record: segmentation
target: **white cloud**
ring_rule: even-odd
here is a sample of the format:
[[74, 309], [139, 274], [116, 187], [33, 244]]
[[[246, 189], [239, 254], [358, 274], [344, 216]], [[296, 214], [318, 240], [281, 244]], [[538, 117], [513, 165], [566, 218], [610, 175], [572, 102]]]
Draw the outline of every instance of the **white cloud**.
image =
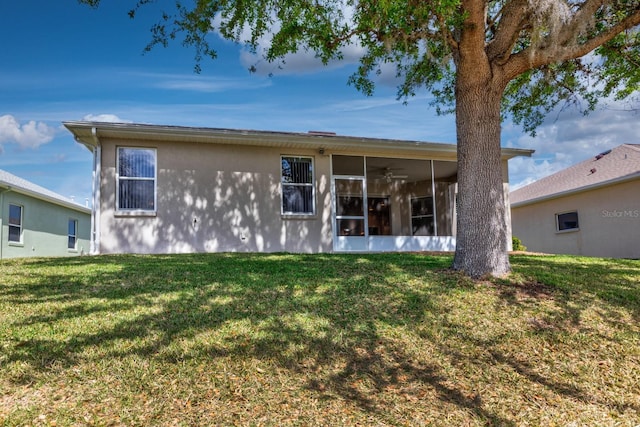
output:
[[217, 78], [208, 78], [199, 76], [166, 76], [165, 79], [156, 84], [156, 87], [172, 90], [183, 90], [208, 93], [221, 92], [239, 89], [246, 90], [267, 87], [273, 83], [266, 79], [232, 79], [216, 77]]
[[[264, 59], [266, 52], [272, 44], [273, 35], [280, 29], [280, 23], [276, 17], [272, 17], [274, 23], [271, 30], [258, 39], [255, 53], [248, 48], [240, 50], [240, 61], [242, 66], [262, 76], [269, 75], [285, 75], [309, 73], [313, 73], [323, 70], [334, 69], [357, 63], [366, 51], [355, 38], [348, 44], [341, 49], [342, 56], [341, 60], [330, 61], [327, 65], [323, 64], [312, 49], [306, 49], [302, 48], [296, 52], [288, 54], [274, 62], [269, 62]], [[245, 43], [248, 47], [248, 41], [252, 39], [252, 29], [247, 23], [238, 35], [238, 40], [241, 44]], [[342, 20], [346, 22], [351, 21], [355, 10], [352, 6], [343, 5], [340, 11]], [[220, 27], [222, 19], [219, 13], [212, 21], [213, 33], [217, 34], [222, 40], [226, 40], [217, 29]]]
[[[403, 106], [401, 101], [399, 101], [394, 97], [389, 97], [391, 96], [372, 98], [363, 96], [362, 99], [358, 99], [339, 102], [329, 105], [329, 108], [335, 111], [341, 112], [345, 112], [349, 111], [353, 112], [369, 110], [380, 108], [396, 108], [399, 106]], [[423, 97], [416, 97], [411, 99], [413, 101], [418, 101], [427, 98]]]
[[116, 115], [112, 114], [100, 114], [96, 115], [88, 114], [83, 117], [83, 121], [101, 122], [122, 123], [132, 123], [132, 120], [125, 120], [120, 118]]
[[139, 82], [140, 86], [145, 86], [169, 90], [188, 91], [193, 92], [210, 93], [223, 92], [237, 90], [250, 90], [271, 87], [272, 81], [266, 78], [260, 79], [246, 74], [246, 77], [236, 77], [232, 78], [220, 76], [206, 76], [202, 74], [192, 74], [166, 73], [131, 71], [123, 71], [122, 74], [126, 76], [129, 80], [134, 79]]
[[306, 73], [314, 73], [323, 70], [340, 68], [357, 63], [364, 54], [364, 49], [356, 44], [350, 45], [342, 50], [343, 59], [331, 61], [326, 65], [317, 57], [313, 51], [303, 49], [295, 53], [286, 54], [284, 58], [275, 62], [268, 62], [263, 59], [265, 53], [268, 48], [269, 42], [266, 42], [258, 47], [257, 52], [253, 53], [245, 49], [241, 51], [240, 57], [240, 61], [243, 67], [253, 70], [258, 75], [286, 75]]
[[22, 148], [36, 148], [53, 140], [57, 130], [43, 122], [37, 122], [32, 120], [24, 124], [20, 124], [18, 120], [13, 115], [4, 115], [0, 117], [0, 143], [13, 143], [17, 144]]
[[510, 185], [511, 191], [534, 182], [539, 179], [557, 172], [572, 165], [572, 163], [565, 161], [536, 160], [535, 158], [517, 157], [509, 161]]

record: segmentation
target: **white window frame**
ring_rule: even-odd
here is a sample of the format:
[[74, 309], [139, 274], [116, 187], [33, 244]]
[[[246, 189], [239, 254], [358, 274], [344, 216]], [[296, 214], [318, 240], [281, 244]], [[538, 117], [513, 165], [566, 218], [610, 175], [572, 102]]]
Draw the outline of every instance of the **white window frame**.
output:
[[[68, 234], [67, 245], [67, 249], [70, 251], [77, 251], [78, 239], [77, 234], [78, 236], [78, 220], [73, 218], [69, 218], [68, 220], [67, 227]], [[70, 234], [69, 231], [69, 226], [72, 222], [74, 225], [74, 234]], [[74, 239], [74, 243], [73, 247], [69, 247], [69, 242], [72, 237]]]
[[[316, 215], [316, 200], [315, 177], [315, 165], [314, 158], [310, 156], [290, 155], [280, 155], [280, 172], [281, 194], [280, 207], [281, 211], [281, 215], [289, 217], [296, 216], [310, 217]], [[284, 210], [284, 193], [285, 195], [284, 186], [303, 187], [311, 187], [311, 206], [312, 204], [311, 212], [292, 212]], [[311, 162], [311, 183], [285, 183], [283, 179], [283, 173], [282, 164], [285, 159], [309, 159]]]
[[[9, 212], [8, 219], [9, 217], [8, 226], [9, 230], [8, 235], [8, 243], [14, 245], [23, 245], [23, 233], [24, 211], [24, 206], [13, 203], [9, 203]], [[15, 225], [10, 223], [11, 215], [11, 207], [16, 207], [20, 209], [20, 220], [19, 225]], [[15, 228], [17, 227], [19, 230], [19, 240], [11, 240], [11, 233], [10, 231], [12, 227]]]
[[[555, 220], [556, 232], [559, 233], [573, 232], [578, 231], [580, 230], [580, 226], [579, 215], [577, 210], [572, 210], [568, 211], [562, 212], [555, 214]], [[566, 215], [569, 214], [575, 214], [577, 222], [577, 226], [573, 228], [570, 228], [560, 229], [560, 222], [559, 220], [562, 215]]]
[[[125, 213], [134, 214], [139, 213], [144, 214], [155, 213], [157, 209], [157, 149], [150, 147], [137, 147], [123, 146], [121, 147], [117, 147], [116, 154], [116, 213]], [[142, 181], [153, 181], [154, 186], [153, 205], [153, 209], [137, 208], [121, 208], [120, 203], [120, 184], [121, 180]], [[120, 177], [120, 154], [121, 150], [134, 150], [149, 151], [153, 153], [154, 161], [154, 174], [153, 178], [147, 177]]]

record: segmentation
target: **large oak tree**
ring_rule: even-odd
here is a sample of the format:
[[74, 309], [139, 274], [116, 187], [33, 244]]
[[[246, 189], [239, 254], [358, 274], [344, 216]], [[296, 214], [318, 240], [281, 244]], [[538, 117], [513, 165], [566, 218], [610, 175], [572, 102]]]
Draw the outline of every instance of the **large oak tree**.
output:
[[[640, 22], [640, 0], [257, 0], [176, 0], [169, 9], [159, 10], [158, 23], [151, 28], [151, 41], [147, 49], [178, 39], [195, 50], [196, 67], [207, 57], [216, 58], [213, 32], [259, 51], [261, 41], [269, 40], [263, 54], [268, 61], [277, 61], [301, 49], [310, 50], [325, 62], [341, 59], [345, 47], [355, 44], [364, 50], [357, 70], [349, 81], [366, 94], [372, 94], [376, 74], [387, 64], [396, 64], [399, 98], [410, 97], [420, 90], [432, 91], [438, 112], [455, 112], [458, 150], [457, 246], [453, 267], [471, 276], [502, 275], [510, 271], [507, 249], [506, 222], [500, 158], [501, 119], [507, 114], [531, 133], [548, 112], [562, 103], [574, 103], [585, 111], [592, 109], [598, 99], [609, 97], [622, 98], [636, 91], [640, 77], [640, 39], [637, 26]], [[141, 7], [159, 7], [153, 0], [136, 0], [129, 12], [132, 18]], [[100, 0], [78, 0], [96, 7]]]

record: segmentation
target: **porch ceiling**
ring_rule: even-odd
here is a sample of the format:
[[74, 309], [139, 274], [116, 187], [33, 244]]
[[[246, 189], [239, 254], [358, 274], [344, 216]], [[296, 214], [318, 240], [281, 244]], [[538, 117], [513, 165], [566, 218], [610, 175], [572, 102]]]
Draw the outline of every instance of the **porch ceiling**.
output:
[[[430, 163], [426, 160], [391, 158], [367, 157], [367, 175], [370, 177], [384, 178], [381, 172], [388, 170], [394, 175], [401, 176], [403, 181], [407, 182], [430, 181], [431, 177]], [[434, 161], [434, 177], [436, 181], [448, 179], [456, 176], [457, 172], [457, 163], [454, 161]]]

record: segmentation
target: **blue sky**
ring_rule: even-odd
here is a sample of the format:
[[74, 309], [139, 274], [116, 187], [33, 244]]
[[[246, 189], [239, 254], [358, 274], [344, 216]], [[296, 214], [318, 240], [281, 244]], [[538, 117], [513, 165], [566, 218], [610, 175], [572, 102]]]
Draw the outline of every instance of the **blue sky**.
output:
[[[256, 58], [240, 46], [218, 39], [218, 60], [203, 62], [200, 75], [193, 72], [193, 52], [176, 43], [168, 48], [157, 48], [146, 54], [141, 53], [150, 38], [149, 27], [155, 22], [157, 10], [153, 4], [145, 8], [132, 21], [127, 14], [129, 2], [105, 0], [98, 10], [78, 4], [76, 0], [21, 0], [4, 3], [0, 16], [0, 41], [3, 47], [0, 61], [0, 168], [78, 201], [90, 198], [92, 157], [88, 150], [75, 142], [61, 123], [68, 120], [96, 120], [278, 131], [306, 132], [310, 130], [332, 131], [342, 135], [406, 139], [455, 143], [454, 116], [438, 116], [429, 104], [429, 93], [420, 93], [405, 105], [396, 99], [393, 83], [380, 80], [374, 97], [366, 97], [347, 84], [359, 52], [347, 52], [345, 62], [323, 67], [308, 54], [291, 55], [284, 70], [258, 61], [258, 73], [248, 73], [249, 66], [256, 63]], [[639, 143], [640, 125], [637, 114], [625, 111], [614, 103], [586, 117], [573, 110], [551, 115], [533, 139], [508, 122], [503, 125], [502, 146], [536, 149], [532, 159], [519, 158], [510, 161], [510, 179], [513, 187], [530, 182], [623, 143]]]

